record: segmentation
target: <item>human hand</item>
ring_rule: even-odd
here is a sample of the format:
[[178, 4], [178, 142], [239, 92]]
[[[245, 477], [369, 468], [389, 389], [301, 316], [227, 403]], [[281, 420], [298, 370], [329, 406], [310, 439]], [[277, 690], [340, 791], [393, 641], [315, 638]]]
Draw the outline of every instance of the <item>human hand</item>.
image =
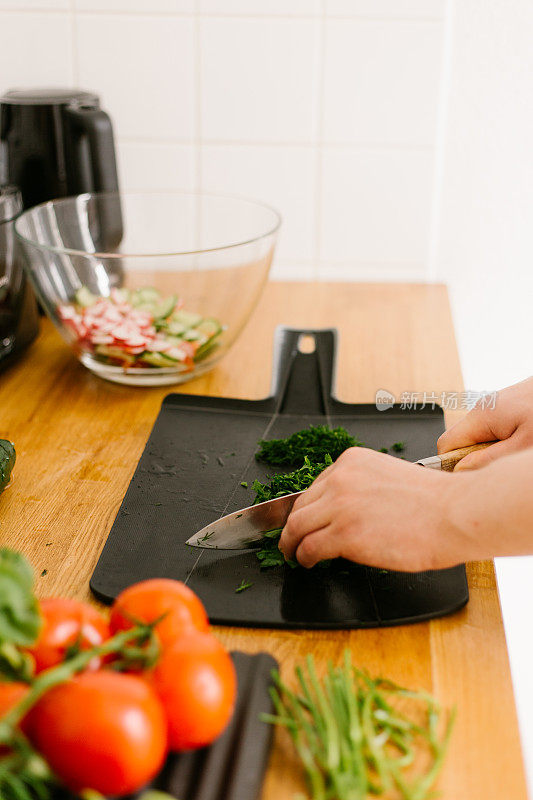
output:
[[455, 472], [482, 467], [501, 456], [533, 446], [533, 376], [497, 393], [494, 408], [482, 408], [479, 404], [473, 409], [459, 422], [453, 426], [440, 437], [437, 442], [438, 454], [477, 443], [495, 441], [490, 447], [470, 454], [460, 461], [455, 468]]
[[432, 470], [361, 447], [354, 447], [344, 452], [333, 465], [323, 472], [297, 500], [282, 533], [279, 546], [287, 558], [296, 557], [303, 567], [312, 567], [321, 560], [340, 557], [373, 566], [406, 571], [416, 571], [453, 566], [468, 557], [468, 543], [462, 541], [461, 531], [450, 523], [450, 507], [453, 503], [452, 490], [468, 476], [457, 479], [448, 473]]

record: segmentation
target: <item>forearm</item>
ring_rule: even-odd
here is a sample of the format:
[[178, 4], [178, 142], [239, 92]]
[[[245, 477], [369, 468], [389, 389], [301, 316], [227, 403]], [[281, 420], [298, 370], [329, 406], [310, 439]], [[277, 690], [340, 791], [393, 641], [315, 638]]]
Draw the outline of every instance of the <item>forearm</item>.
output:
[[520, 452], [503, 457], [481, 469], [451, 476], [448, 487], [448, 513], [449, 533], [456, 539], [459, 559], [478, 560], [501, 556], [533, 554], [533, 447]]

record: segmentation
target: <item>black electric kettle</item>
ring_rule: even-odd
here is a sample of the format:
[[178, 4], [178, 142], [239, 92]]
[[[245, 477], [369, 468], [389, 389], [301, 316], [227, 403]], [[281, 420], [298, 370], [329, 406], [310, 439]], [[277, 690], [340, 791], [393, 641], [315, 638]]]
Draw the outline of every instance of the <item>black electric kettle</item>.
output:
[[[89, 192], [118, 192], [118, 183], [112, 122], [106, 112], [101, 109], [98, 96], [91, 92], [76, 90], [50, 89], [9, 90], [0, 100], [0, 184], [7, 183], [18, 186], [26, 209], [47, 200]], [[114, 251], [122, 239], [122, 220], [119, 200], [114, 204], [104, 203], [106, 217], [97, 221], [100, 233], [98, 247], [106, 251]]]
[[[96, 252], [117, 252], [123, 233], [112, 123], [106, 112], [101, 109], [98, 96], [88, 91], [55, 89], [9, 90], [0, 100], [0, 370], [6, 365], [34, 339], [38, 330], [38, 318], [35, 300], [22, 268], [22, 254], [17, 244], [13, 229], [14, 221], [21, 211], [48, 200], [91, 192], [113, 192], [112, 199], [94, 203], [94, 213], [89, 221], [91, 236]], [[113, 285], [120, 286], [123, 280], [121, 258], [114, 261]], [[81, 237], [79, 243], [73, 243], [76, 249], [85, 250], [85, 242]]]

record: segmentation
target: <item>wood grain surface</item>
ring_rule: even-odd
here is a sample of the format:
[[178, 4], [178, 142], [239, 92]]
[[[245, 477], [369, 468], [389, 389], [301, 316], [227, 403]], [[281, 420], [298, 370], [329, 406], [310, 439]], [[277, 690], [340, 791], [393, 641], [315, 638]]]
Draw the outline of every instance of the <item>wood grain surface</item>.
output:
[[[0, 542], [23, 551], [36, 567], [38, 595], [62, 594], [92, 601], [87, 584], [168, 388], [155, 389], [122, 387], [98, 379], [82, 367], [46, 320], [39, 338], [18, 363], [0, 376], [0, 436], [15, 441], [17, 458], [13, 484], [1, 498]], [[492, 563], [478, 563], [467, 566], [471, 598], [467, 608], [451, 617], [406, 627], [349, 631], [289, 631], [219, 628], [215, 631], [228, 647], [250, 651], [268, 650], [281, 662], [285, 676], [292, 674], [293, 664], [311, 651], [322, 668], [328, 658], [337, 662], [348, 645], [357, 664], [413, 687], [427, 688], [446, 706], [458, 705], [458, 718], [449, 754], [439, 785], [444, 800], [524, 800], [526, 792], [509, 666]], [[233, 349], [212, 372], [181, 387], [177, 391], [255, 399], [267, 395], [270, 383], [273, 331], [277, 324], [305, 327], [338, 327], [340, 335], [336, 394], [348, 402], [373, 402], [377, 389], [387, 389], [399, 397], [402, 391], [462, 391], [462, 382], [445, 287], [436, 285], [270, 283], [255, 314]], [[289, 800], [303, 785], [291, 748], [280, 733], [276, 738], [262, 800]]]

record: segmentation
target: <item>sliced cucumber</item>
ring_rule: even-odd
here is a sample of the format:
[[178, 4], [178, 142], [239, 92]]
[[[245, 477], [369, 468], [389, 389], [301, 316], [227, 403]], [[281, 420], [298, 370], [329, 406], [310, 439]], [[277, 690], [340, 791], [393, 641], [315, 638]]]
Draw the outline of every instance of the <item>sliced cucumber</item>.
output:
[[169, 322], [164, 325], [165, 332], [173, 336], [179, 336], [183, 334], [188, 328], [181, 322], [175, 320], [171, 317]]
[[220, 342], [215, 339], [210, 339], [206, 343], [199, 347], [194, 356], [195, 363], [204, 359], [220, 346]]
[[190, 328], [184, 332], [182, 338], [186, 341], [199, 341], [202, 343], [207, 340], [208, 337], [204, 336], [199, 332], [197, 328]]
[[183, 345], [184, 339], [182, 336], [176, 335], [170, 335], [165, 333], [165, 341], [170, 345], [174, 347], [180, 347]]
[[167, 298], [152, 306], [152, 313], [155, 321], [165, 319], [171, 315], [174, 308], [177, 302], [178, 298], [174, 295]]
[[169, 321], [169, 325], [170, 323], [177, 322], [183, 325], [187, 329], [195, 326], [202, 322], [203, 317], [202, 319], [201, 315], [192, 312], [188, 312], [180, 309], [181, 310], [174, 311]]
[[144, 352], [139, 360], [155, 367], [174, 367], [180, 362], [162, 353], [156, 352]]
[[204, 318], [194, 329], [199, 332], [205, 336], [209, 339], [213, 338], [221, 333], [222, 329], [221, 325], [216, 319], [212, 318]]
[[99, 345], [95, 347], [95, 352], [97, 355], [115, 360], [119, 360], [126, 363], [132, 363], [135, 359], [133, 355], [125, 352], [122, 348], [108, 345]]
[[77, 291], [75, 295], [75, 300], [76, 304], [86, 308], [91, 306], [96, 302], [98, 298], [85, 286], [81, 286]]
[[152, 287], [145, 287], [147, 288], [138, 289], [132, 292], [131, 298], [132, 306], [137, 307], [148, 304], [154, 305], [159, 302], [161, 298], [160, 292], [156, 289]]

